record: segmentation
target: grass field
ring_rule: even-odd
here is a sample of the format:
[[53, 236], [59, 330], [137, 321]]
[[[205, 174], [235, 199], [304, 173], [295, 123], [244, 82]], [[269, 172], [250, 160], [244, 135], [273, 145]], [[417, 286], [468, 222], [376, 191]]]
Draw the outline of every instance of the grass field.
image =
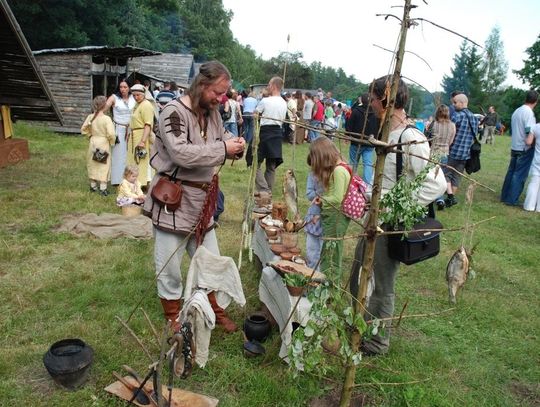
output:
[[[125, 363], [143, 372], [149, 361], [124, 330], [120, 330], [115, 315], [125, 318], [139, 301], [156, 324], [161, 324], [161, 308], [155, 293], [151, 242], [126, 239], [100, 240], [53, 232], [65, 214], [117, 212], [113, 195], [106, 198], [88, 192], [84, 159], [87, 143], [83, 138], [63, 136], [23, 124], [16, 125], [17, 134], [30, 142], [31, 160], [0, 170], [0, 406], [121, 406], [126, 405], [102, 390]], [[495, 190], [477, 189], [470, 219], [474, 222], [496, 215], [495, 219], [476, 228], [473, 241], [479, 243], [474, 258], [475, 278], [468, 281], [455, 310], [439, 313], [448, 309], [445, 269], [449, 258], [462, 242], [462, 232], [444, 233], [440, 256], [414, 266], [402, 267], [398, 276], [396, 310], [408, 302], [406, 314], [435, 314], [427, 317], [404, 319], [394, 334], [389, 355], [363, 360], [357, 372], [357, 396], [374, 406], [540, 406], [539, 288], [540, 240], [540, 215], [501, 205], [497, 200], [509, 157], [509, 137], [497, 138], [497, 145], [483, 147], [481, 172], [475, 177]], [[342, 379], [343, 367], [334, 365], [327, 379], [304, 374], [294, 378], [286, 366], [277, 359], [280, 342], [277, 332], [266, 342], [267, 355], [262, 359], [244, 359], [241, 334], [226, 335], [218, 328], [212, 334], [210, 361], [205, 370], [196, 369], [190, 379], [176, 382], [178, 386], [219, 398], [221, 406], [305, 406], [315, 397], [329, 393]], [[77, 392], [67, 392], [56, 387], [43, 367], [42, 356], [54, 341], [71, 337], [81, 337], [95, 349], [95, 360], [88, 384]], [[218, 234], [222, 253], [238, 259], [241, 218], [249, 173], [243, 161], [223, 168], [221, 182], [227, 201]], [[248, 312], [258, 309], [258, 273], [245, 254], [241, 274], [248, 303], [245, 309], [231, 308], [232, 317], [240, 323]], [[292, 161], [292, 146], [286, 145], [285, 162], [278, 172], [294, 165], [302, 197], [305, 190], [307, 144], [297, 147]], [[438, 214], [445, 227], [462, 227], [468, 214], [463, 203]], [[151, 333], [139, 312], [130, 324], [154, 352]], [[346, 242], [346, 271], [356, 242], [352, 240]], [[308, 202], [301, 198], [303, 211]]]

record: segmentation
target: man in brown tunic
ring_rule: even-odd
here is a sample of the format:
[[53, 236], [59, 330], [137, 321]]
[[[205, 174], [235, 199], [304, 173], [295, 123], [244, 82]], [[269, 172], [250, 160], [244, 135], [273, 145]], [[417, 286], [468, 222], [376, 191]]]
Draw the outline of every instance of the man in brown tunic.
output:
[[[226, 67], [219, 62], [213, 61], [202, 65], [199, 72], [185, 96], [172, 101], [163, 108], [159, 118], [159, 131], [151, 152], [151, 165], [157, 171], [150, 185], [143, 212], [151, 218], [154, 226], [155, 242], [154, 254], [157, 277], [157, 288], [166, 319], [173, 321], [173, 328], [178, 329], [180, 325], [176, 321], [181, 309], [182, 283], [180, 269], [182, 258], [185, 251], [192, 257], [196, 249], [195, 229], [203, 228], [204, 236], [201, 244], [213, 253], [219, 255], [219, 249], [211, 215], [206, 225], [201, 225], [203, 208], [216, 167], [222, 164], [226, 158], [233, 158], [242, 154], [245, 142], [243, 138], [234, 137], [224, 130], [221, 117], [217, 109], [220, 100], [230, 87], [231, 77]], [[174, 211], [170, 211], [158, 204], [152, 197], [152, 189], [163, 175], [170, 176], [181, 182], [183, 192], [180, 207]], [[208, 298], [216, 316], [216, 322], [221, 325], [229, 332], [236, 330], [236, 326], [217, 304], [214, 292], [210, 292]]]

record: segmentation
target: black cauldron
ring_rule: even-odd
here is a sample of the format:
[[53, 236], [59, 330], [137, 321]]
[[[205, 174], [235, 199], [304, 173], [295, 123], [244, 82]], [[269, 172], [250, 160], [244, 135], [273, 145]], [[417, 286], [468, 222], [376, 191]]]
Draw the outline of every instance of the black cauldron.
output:
[[254, 313], [247, 317], [244, 323], [244, 332], [246, 336], [249, 341], [254, 341], [263, 342], [268, 336], [271, 330], [271, 326], [269, 321], [264, 313]]
[[87, 379], [91, 365], [93, 361], [93, 349], [83, 341], [79, 339], [64, 339], [53, 344], [43, 358], [43, 362], [47, 370], [56, 383], [70, 390], [74, 390], [81, 386]]

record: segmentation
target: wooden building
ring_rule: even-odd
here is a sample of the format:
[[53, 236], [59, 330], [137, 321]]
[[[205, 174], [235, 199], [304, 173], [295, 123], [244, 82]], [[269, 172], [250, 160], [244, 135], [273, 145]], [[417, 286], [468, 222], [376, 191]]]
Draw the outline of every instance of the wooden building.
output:
[[174, 81], [180, 87], [184, 89], [188, 87], [191, 80], [195, 74], [194, 61], [193, 55], [187, 54], [163, 53], [159, 55], [139, 57], [134, 59], [130, 64], [130, 72], [140, 73], [167, 81]]
[[46, 81], [18, 24], [6, 0], [0, 0], [0, 104], [1, 108], [0, 123], [0, 167], [16, 163], [29, 157], [28, 144], [26, 140], [14, 138], [11, 123], [13, 119], [63, 122], [62, 116], [47, 85]]
[[139, 57], [160, 55], [157, 52], [135, 47], [86, 46], [78, 48], [47, 49], [33, 52], [35, 57], [41, 68], [53, 95], [64, 117], [64, 127], [57, 123], [53, 130], [62, 132], [79, 133], [81, 125], [85, 118], [91, 111], [91, 103], [93, 98], [98, 95], [109, 95], [113, 93], [120, 79], [129, 76], [132, 61]]

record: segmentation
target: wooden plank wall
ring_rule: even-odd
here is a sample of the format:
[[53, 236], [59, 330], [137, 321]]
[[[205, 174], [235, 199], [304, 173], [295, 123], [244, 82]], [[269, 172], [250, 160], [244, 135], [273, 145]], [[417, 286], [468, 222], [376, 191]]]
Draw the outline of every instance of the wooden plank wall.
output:
[[38, 53], [35, 57], [40, 66], [55, 100], [64, 118], [64, 127], [66, 131], [72, 131], [80, 128], [87, 115], [91, 113], [92, 91], [92, 83], [91, 70], [92, 56], [89, 54], [51, 54], [39, 55]]
[[141, 57], [134, 58], [128, 62], [128, 68], [130, 72], [139, 72], [150, 75], [165, 80], [172, 80], [179, 84], [187, 84], [189, 81], [193, 63], [193, 56], [190, 54], [184, 54], [164, 53], [160, 55]]

